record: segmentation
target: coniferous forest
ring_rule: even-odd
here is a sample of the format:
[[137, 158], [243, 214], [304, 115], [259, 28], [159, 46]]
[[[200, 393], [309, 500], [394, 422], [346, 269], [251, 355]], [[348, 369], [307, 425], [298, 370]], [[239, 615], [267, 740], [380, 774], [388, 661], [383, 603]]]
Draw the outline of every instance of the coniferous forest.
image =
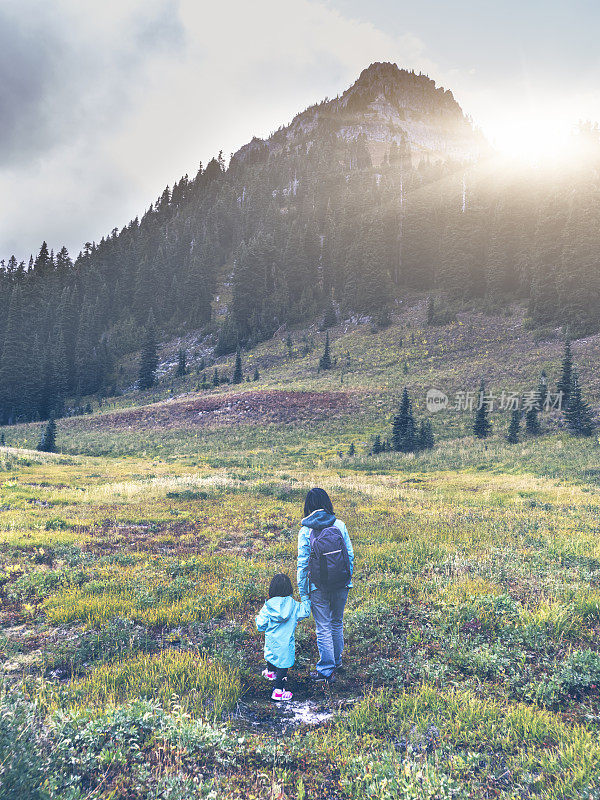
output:
[[[578, 138], [587, 144], [586, 159], [573, 169], [539, 172], [500, 168], [494, 160], [483, 157], [476, 163], [415, 157], [404, 137], [388, 143], [376, 164], [366, 135], [344, 136], [343, 127], [351, 113], [356, 120], [372, 99], [368, 86], [343, 107], [327, 102], [303, 112], [295, 126], [277, 131], [268, 141], [254, 140], [225, 163], [222, 155], [165, 190], [143, 215], [84, 248], [73, 260], [64, 247], [53, 253], [45, 242], [27, 265], [11, 257], [0, 264], [0, 423], [61, 416], [68, 399], [113, 392], [119, 383], [114, 366], [123, 355], [141, 349], [151, 327], [160, 335], [177, 335], [194, 329], [213, 334], [217, 356], [271, 337], [280, 326], [302, 324], [331, 313], [332, 303], [345, 315], [370, 315], [383, 323], [397, 299], [412, 290], [439, 293], [444, 315], [476, 302], [495, 310], [514, 300], [528, 304], [531, 325], [565, 325], [573, 338], [600, 329], [599, 155], [597, 129], [581, 127]], [[457, 124], [468, 125], [450, 93], [438, 90], [428, 78], [402, 71], [394, 91], [417, 91], [428, 100], [420, 114], [431, 122], [451, 116]], [[212, 301], [225, 286], [231, 294], [224, 323], [212, 319]]]

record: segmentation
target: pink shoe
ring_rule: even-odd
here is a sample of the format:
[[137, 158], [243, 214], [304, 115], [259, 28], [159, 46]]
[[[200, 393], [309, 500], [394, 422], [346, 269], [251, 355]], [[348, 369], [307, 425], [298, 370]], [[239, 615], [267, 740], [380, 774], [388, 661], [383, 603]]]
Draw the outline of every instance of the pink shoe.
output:
[[274, 689], [270, 698], [275, 701], [288, 701], [292, 699], [293, 693], [289, 691], [285, 690]]
[[270, 681], [276, 680], [275, 679], [276, 675], [267, 668], [265, 668], [261, 673], [264, 678]]

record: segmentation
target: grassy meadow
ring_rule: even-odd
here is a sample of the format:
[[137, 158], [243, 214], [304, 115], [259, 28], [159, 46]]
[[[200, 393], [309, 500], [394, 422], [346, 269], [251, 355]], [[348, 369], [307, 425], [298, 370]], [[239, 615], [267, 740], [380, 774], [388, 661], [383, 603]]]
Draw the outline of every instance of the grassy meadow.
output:
[[[329, 374], [316, 373], [321, 333], [296, 334], [293, 354], [279, 341], [266, 343], [245, 356], [247, 370], [259, 365], [261, 381], [234, 388], [254, 395], [244, 407], [234, 405], [231, 386], [195, 396], [196, 373], [179, 382], [165, 377], [154, 394], [126, 394], [90, 416], [59, 420], [59, 454], [41, 454], [30, 449], [39, 436], [39, 424], [5, 429], [7, 447], [0, 449], [0, 658], [3, 673], [0, 701], [0, 797], [73, 800], [214, 799], [291, 800], [426, 798], [600, 798], [600, 449], [597, 438], [579, 440], [566, 434], [557, 415], [543, 415], [543, 434], [509, 446], [504, 437], [508, 414], [492, 414], [493, 435], [483, 443], [469, 435], [470, 415], [447, 412], [433, 417], [436, 447], [423, 455], [368, 454], [373, 434], [385, 434], [403, 384], [409, 385], [421, 417], [425, 387], [474, 389], [483, 375], [496, 390], [535, 388], [541, 367], [556, 382], [562, 347], [558, 339], [538, 344], [514, 316], [423, 329], [415, 306], [400, 323], [373, 334], [365, 324], [337, 330], [332, 338], [337, 365]], [[318, 656], [312, 620], [300, 623], [290, 685], [299, 701], [311, 698], [334, 715], [318, 727], [279, 725], [280, 710], [268, 702], [269, 687], [261, 677], [263, 643], [253, 624], [273, 573], [283, 571], [295, 578], [297, 534], [305, 492], [316, 484], [327, 489], [355, 544], [355, 575], [345, 619], [347, 673], [330, 689], [312, 688], [307, 677]], [[600, 391], [594, 369], [597, 340], [574, 342], [574, 353], [589, 400], [597, 404]], [[206, 395], [226, 398], [218, 413], [181, 405]], [[344, 406], [319, 407], [314, 392], [345, 394]], [[275, 391], [306, 391], [294, 408]], [[128, 417], [133, 404], [157, 402], [143, 417]], [[300, 347], [310, 335], [317, 343], [305, 354]]]

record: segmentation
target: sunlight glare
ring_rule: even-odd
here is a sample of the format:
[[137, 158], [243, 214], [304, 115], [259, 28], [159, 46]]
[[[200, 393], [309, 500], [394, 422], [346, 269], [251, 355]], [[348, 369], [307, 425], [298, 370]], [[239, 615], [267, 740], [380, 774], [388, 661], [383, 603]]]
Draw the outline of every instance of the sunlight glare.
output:
[[514, 160], [539, 165], [555, 163], [566, 160], [572, 156], [573, 143], [571, 126], [556, 118], [538, 116], [529, 118], [520, 117], [512, 119], [499, 120], [497, 124], [493, 126], [490, 132], [490, 139], [493, 146], [503, 155]]

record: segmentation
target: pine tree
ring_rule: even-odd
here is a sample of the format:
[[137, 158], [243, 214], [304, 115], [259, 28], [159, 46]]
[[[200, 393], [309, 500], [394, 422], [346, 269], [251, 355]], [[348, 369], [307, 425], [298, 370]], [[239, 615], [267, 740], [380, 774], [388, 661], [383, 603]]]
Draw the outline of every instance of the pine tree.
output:
[[43, 388], [43, 356], [38, 335], [33, 340], [29, 340], [26, 352], [26, 360], [27, 370], [23, 387], [24, 400], [22, 407], [26, 419], [33, 420], [40, 419], [40, 410]]
[[238, 384], [242, 382], [243, 378], [242, 363], [241, 352], [238, 346], [236, 353], [235, 365], [232, 380], [232, 384]]
[[[247, 245], [242, 241], [235, 255], [232, 288], [231, 314], [242, 344], [253, 338], [257, 340], [268, 338], [278, 326], [273, 317], [277, 317], [277, 301], [274, 296], [274, 263], [278, 255], [275, 250], [275, 246], [272, 235], [266, 235], [261, 232], [251, 238]], [[237, 340], [229, 352], [235, 351]]]
[[152, 387], [155, 383], [157, 366], [158, 366], [157, 348], [155, 334], [154, 318], [152, 312], [150, 313], [141, 352], [138, 379], [138, 386], [140, 390], [146, 390]]
[[568, 429], [573, 435], [582, 436], [590, 436], [593, 434], [595, 425], [589, 407], [582, 397], [578, 375], [576, 370], [573, 370], [569, 396], [569, 402], [564, 414]]
[[525, 414], [525, 425], [527, 433], [531, 435], [538, 435], [540, 432], [540, 425], [538, 417], [538, 405], [532, 403], [528, 408]]
[[[99, 348], [96, 330], [97, 326], [96, 310], [87, 302], [82, 310], [75, 350], [75, 360], [76, 370], [75, 387], [78, 394], [83, 395], [88, 395], [97, 391], [102, 386], [104, 366], [99, 355]], [[65, 365], [63, 383], [68, 385], [68, 358], [65, 354]]]
[[384, 304], [373, 316], [375, 327], [381, 330], [385, 329], [391, 325], [391, 321], [390, 310], [388, 306]]
[[356, 294], [351, 303], [355, 308], [378, 318], [385, 326], [389, 316], [387, 305], [390, 299], [391, 289], [391, 284], [389, 272], [390, 256], [388, 249], [388, 243], [385, 235], [384, 216], [382, 210], [375, 205], [375, 211], [364, 219], [359, 234], [360, 245], [356, 251], [355, 271]]
[[392, 431], [392, 448], [397, 451], [404, 452], [412, 452], [416, 449], [417, 441], [415, 434], [415, 423], [412, 410], [412, 406], [406, 386], [403, 391], [400, 407], [398, 414], [394, 416]]
[[546, 371], [542, 370], [538, 387], [539, 406], [539, 410], [543, 411], [545, 407], [546, 401], [548, 397], [548, 383]]
[[60, 328], [56, 341], [54, 352], [53, 370], [55, 389], [57, 402], [64, 402], [68, 389], [69, 384], [68, 367], [68, 358], [66, 345], [63, 330]]
[[217, 366], [215, 368], [213, 376], [213, 386], [219, 386], [220, 383], [220, 379]]
[[354, 442], [351, 442], [351, 443], [348, 449], [348, 455], [350, 456], [354, 456], [356, 451], [355, 448]]
[[[211, 302], [214, 286], [213, 268], [211, 262], [210, 248], [206, 246], [194, 246], [189, 257], [189, 265], [186, 272], [183, 276], [183, 294], [180, 305], [185, 318], [189, 326], [200, 327], [211, 319]], [[181, 260], [185, 262], [185, 257]]]
[[382, 445], [381, 438], [378, 433], [374, 438], [372, 450], [372, 454], [377, 454], [381, 453], [384, 449]]
[[428, 325], [432, 325], [434, 321], [435, 316], [435, 312], [434, 299], [433, 295], [429, 295], [427, 302], [426, 316], [426, 320]]
[[551, 197], [537, 213], [538, 222], [533, 242], [531, 259], [530, 298], [529, 304], [531, 317], [539, 324], [547, 324], [556, 319], [556, 311], [560, 307], [558, 298], [556, 274], [564, 247], [562, 237], [562, 232], [564, 220], [558, 199], [553, 193]]
[[255, 367], [253, 378], [253, 382], [254, 380], [255, 382], [260, 380], [260, 374], [258, 368], [259, 367]]
[[335, 326], [337, 323], [337, 315], [331, 299], [326, 306], [320, 327], [320, 331], [324, 331], [331, 327]]
[[216, 356], [226, 355], [235, 351], [238, 345], [240, 339], [235, 321], [229, 314], [219, 328], [219, 336], [215, 351]]
[[4, 343], [0, 360], [0, 386], [1, 422], [6, 423], [14, 422], [19, 413], [20, 399], [21, 390], [25, 380], [25, 340], [23, 328], [22, 309], [22, 298], [20, 289], [16, 287], [11, 294], [10, 305], [4, 335]]
[[72, 269], [73, 263], [69, 255], [67, 248], [63, 246], [56, 255], [55, 264], [56, 271], [59, 277], [64, 279], [68, 277], [69, 273]]
[[518, 408], [514, 408], [512, 412], [507, 434], [507, 441], [512, 444], [516, 444], [519, 440], [520, 424], [520, 412]]
[[440, 261], [436, 276], [436, 285], [447, 294], [451, 302], [464, 299], [472, 293], [474, 259], [476, 242], [473, 233], [471, 215], [458, 212], [449, 217], [450, 224], [446, 226], [441, 245]]
[[330, 347], [329, 332], [327, 332], [326, 337], [325, 346], [323, 354], [320, 359], [319, 366], [321, 370], [327, 370], [331, 369], [332, 365], [331, 357], [330, 352]]
[[491, 423], [489, 419], [489, 410], [485, 400], [485, 388], [484, 381], [481, 379], [479, 391], [479, 403], [475, 414], [473, 426], [473, 432], [476, 437], [482, 439], [487, 437], [491, 430]]
[[424, 420], [420, 423], [418, 442], [418, 449], [423, 450], [433, 449], [434, 445], [434, 435], [430, 420]]
[[77, 289], [65, 289], [62, 294], [59, 307], [56, 314], [57, 320], [58, 345], [55, 352], [56, 353], [55, 372], [60, 395], [64, 398], [67, 394], [77, 392], [77, 376], [76, 353], [78, 330], [80, 326], [80, 310], [85, 304]]
[[55, 452], [56, 446], [56, 424], [54, 418], [50, 417], [41, 436], [37, 449], [44, 452]]
[[178, 363], [176, 373], [176, 377], [184, 377], [187, 373], [187, 355], [185, 349], [181, 348], [178, 352]]
[[562, 394], [562, 408], [567, 409], [569, 402], [569, 398], [572, 382], [573, 362], [570, 342], [568, 339], [565, 344], [562, 366], [561, 377], [557, 385], [557, 391]]
[[44, 241], [41, 246], [39, 253], [34, 263], [34, 269], [36, 274], [43, 277], [48, 273], [53, 265], [53, 259], [51, 259], [48, 248], [47, 243]]

